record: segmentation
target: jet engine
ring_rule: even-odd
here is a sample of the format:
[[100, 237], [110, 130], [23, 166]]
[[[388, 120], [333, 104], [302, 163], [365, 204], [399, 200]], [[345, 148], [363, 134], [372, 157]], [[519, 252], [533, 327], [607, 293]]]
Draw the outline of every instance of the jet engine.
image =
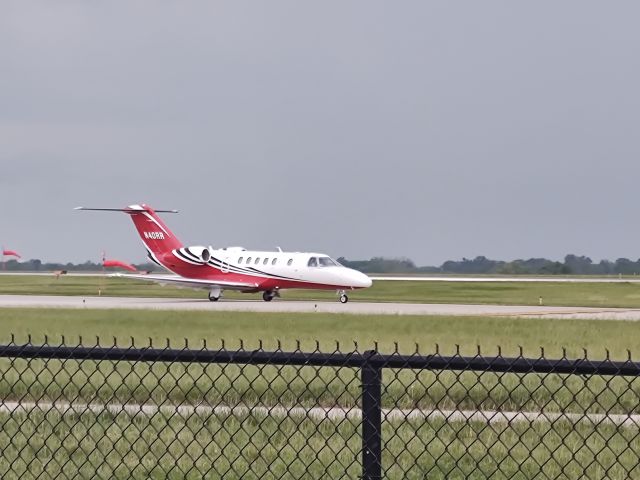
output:
[[176, 251], [180, 257], [184, 259], [194, 263], [205, 264], [209, 262], [211, 255], [209, 247], [199, 246], [191, 246], [182, 248]]

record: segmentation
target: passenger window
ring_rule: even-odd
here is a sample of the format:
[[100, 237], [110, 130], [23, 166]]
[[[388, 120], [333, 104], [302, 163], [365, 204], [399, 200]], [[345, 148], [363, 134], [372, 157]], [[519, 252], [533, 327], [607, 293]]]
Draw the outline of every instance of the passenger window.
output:
[[266, 258], [263, 260], [263, 265], [267, 265], [269, 260], [270, 259]]
[[274, 258], [271, 263], [271, 265], [276, 265], [277, 261], [277, 258]]
[[288, 266], [291, 266], [293, 261], [293, 259], [289, 259], [287, 263]]
[[238, 263], [241, 264], [243, 260], [243, 257], [239, 257]]
[[308, 267], [316, 267], [318, 266], [317, 259], [316, 257], [311, 257], [308, 262]]
[[246, 261], [246, 264], [250, 264], [252, 259], [252, 257], [248, 257]]
[[259, 264], [260, 260], [260, 257], [256, 257], [254, 264], [257, 264], [255, 265]]

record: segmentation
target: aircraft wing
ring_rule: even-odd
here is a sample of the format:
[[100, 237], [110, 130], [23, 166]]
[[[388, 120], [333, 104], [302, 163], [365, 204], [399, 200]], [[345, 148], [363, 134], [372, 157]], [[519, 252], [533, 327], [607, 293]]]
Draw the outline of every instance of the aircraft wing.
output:
[[115, 277], [151, 281], [161, 284], [207, 289], [214, 287], [219, 287], [228, 290], [250, 291], [258, 289], [258, 283], [231, 282], [227, 281], [209, 280], [191, 279], [174, 275], [133, 274], [121, 274], [117, 273], [108, 276]]

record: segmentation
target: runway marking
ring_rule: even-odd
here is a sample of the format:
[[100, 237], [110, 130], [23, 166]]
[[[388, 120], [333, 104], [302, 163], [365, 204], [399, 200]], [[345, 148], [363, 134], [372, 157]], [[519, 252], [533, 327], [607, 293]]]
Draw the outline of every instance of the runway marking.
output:
[[387, 276], [379, 275], [377, 276], [368, 276], [374, 281], [411, 281], [434, 282], [452, 282], [489, 283], [493, 282], [500, 283], [578, 283], [640, 283], [640, 278], [636, 277], [632, 278], [608, 277], [595, 277], [589, 278], [581, 277], [577, 278], [565, 277], [480, 277], [467, 276], [459, 277], [433, 276]]
[[635, 314], [640, 312], [638, 309], [620, 309], [575, 310], [575, 311], [570, 310], [556, 311], [540, 311], [520, 312], [516, 314], [510, 313], [488, 314], [484, 314], [480, 316], [506, 316], [511, 317], [515, 316], [522, 317], [528, 317], [532, 316], [539, 317], [547, 316], [548, 317], [574, 315], [593, 315], [610, 314], [615, 315], [627, 313]]
[[[48, 402], [2, 401], [0, 405], [0, 413], [10, 414], [27, 414], [34, 411], [50, 412], [54, 411], [64, 415], [100, 414], [107, 413], [114, 415], [124, 414], [132, 416], [142, 415], [147, 416], [160, 415], [189, 417], [194, 415], [203, 416], [244, 416], [251, 415], [281, 417], [304, 417], [318, 421], [326, 420], [337, 421], [362, 419], [362, 409], [355, 407], [289, 407], [281, 405], [270, 406], [226, 405], [165, 405], [128, 403], [124, 404], [111, 403], [105, 404], [92, 403]], [[592, 425], [610, 424], [622, 427], [640, 428], [640, 414], [617, 414], [515, 411], [477, 410], [404, 409], [395, 408], [382, 410], [383, 421], [393, 422], [423, 420], [423, 421], [442, 420], [449, 422], [474, 422], [491, 424], [506, 423], [554, 423], [564, 421], [571, 423], [588, 423]]]

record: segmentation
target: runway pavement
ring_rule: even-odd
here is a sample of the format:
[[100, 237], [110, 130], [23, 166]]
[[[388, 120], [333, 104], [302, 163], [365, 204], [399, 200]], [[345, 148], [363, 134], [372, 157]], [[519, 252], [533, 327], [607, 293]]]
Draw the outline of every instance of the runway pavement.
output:
[[535, 317], [544, 318], [572, 318], [610, 320], [640, 320], [640, 309], [611, 308], [523, 306], [438, 304], [377, 303], [351, 302], [347, 304], [337, 302], [321, 302], [278, 300], [267, 302], [251, 300], [222, 300], [217, 302], [195, 299], [147, 298], [107, 297], [6, 295], [0, 295], [0, 307], [68, 308], [118, 309], [182, 310], [187, 311], [225, 311], [299, 313], [337, 313], [375, 315], [381, 314], [394, 315], [438, 315]]

